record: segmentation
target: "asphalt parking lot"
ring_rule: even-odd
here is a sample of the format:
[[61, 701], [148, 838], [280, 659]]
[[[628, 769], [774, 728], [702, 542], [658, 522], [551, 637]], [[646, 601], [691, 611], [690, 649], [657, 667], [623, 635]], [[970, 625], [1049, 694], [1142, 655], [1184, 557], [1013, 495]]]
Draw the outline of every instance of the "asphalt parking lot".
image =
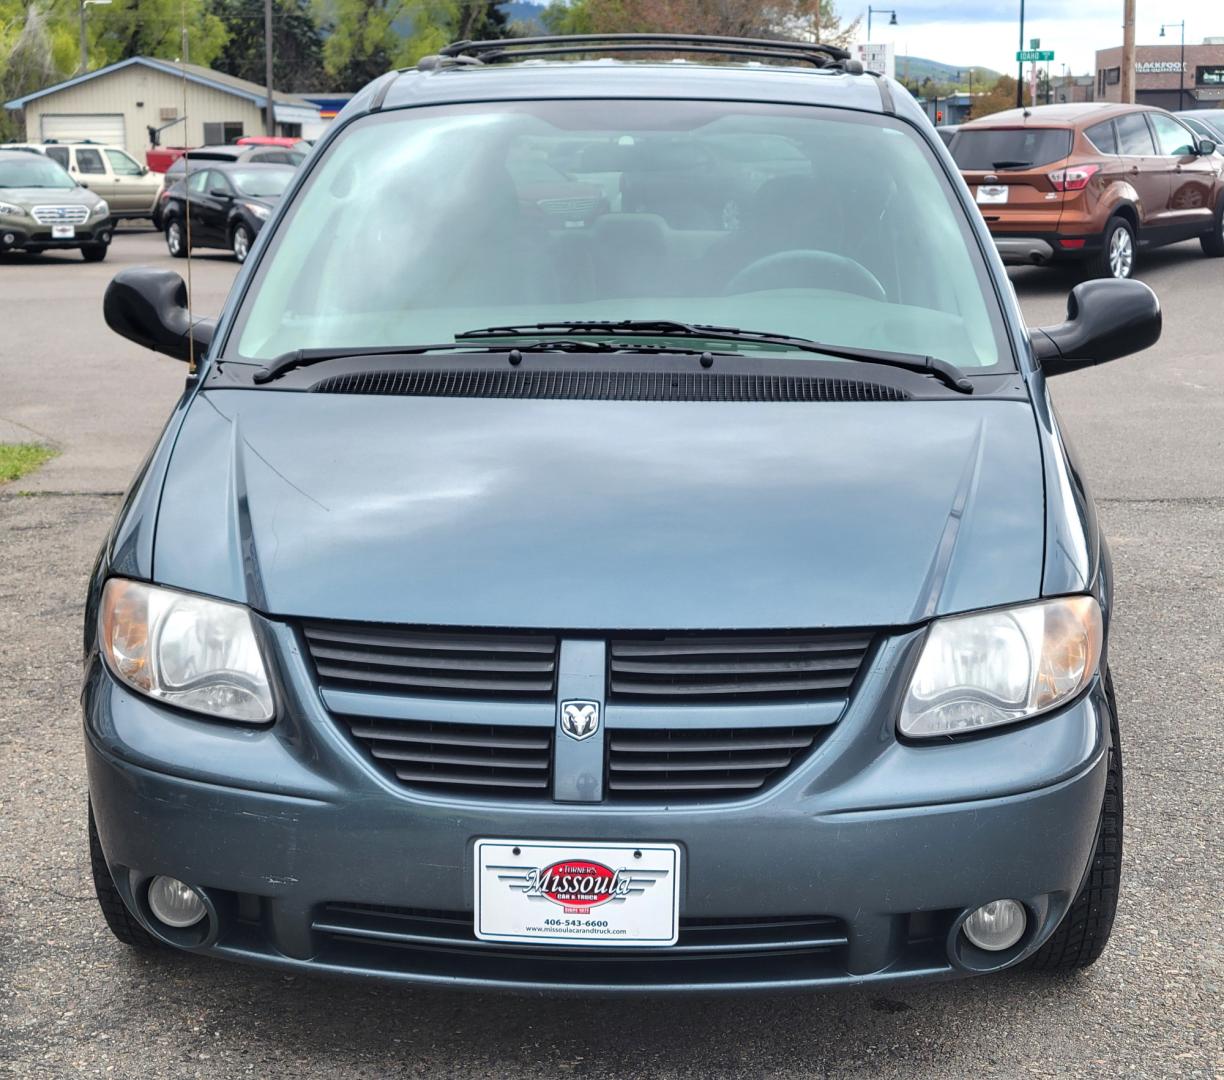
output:
[[[1224, 260], [1207, 261], [1194, 242], [1151, 254], [1139, 268], [1165, 305], [1165, 338], [1148, 353], [1058, 379], [1055, 398], [1096, 494], [1116, 563], [1117, 603], [1112, 644], [1126, 766], [1125, 880], [1113, 942], [1097, 966], [1070, 979], [1019, 974], [923, 988], [693, 1001], [498, 997], [291, 978], [188, 956], [136, 954], [115, 942], [101, 920], [90, 886], [85, 833], [85, 782], [77, 706], [82, 592], [96, 551], [126, 487], [181, 389], [185, 367], [130, 346], [104, 329], [100, 301], [106, 282], [122, 265], [171, 264], [158, 234], [121, 232], [106, 263], [86, 265], [75, 253], [0, 258], [0, 441], [49, 440], [62, 452], [38, 473], [0, 489], [0, 1074], [21, 1077], [458, 1077], [548, 1076], [625, 1077], [993, 1077], [1066, 1076], [1209, 1077], [1224, 1073], [1224, 762], [1219, 731], [1224, 691]], [[1057, 322], [1073, 279], [1056, 271], [1022, 270], [1013, 278], [1030, 323]], [[196, 309], [219, 308], [237, 266], [219, 254], [192, 259]]]

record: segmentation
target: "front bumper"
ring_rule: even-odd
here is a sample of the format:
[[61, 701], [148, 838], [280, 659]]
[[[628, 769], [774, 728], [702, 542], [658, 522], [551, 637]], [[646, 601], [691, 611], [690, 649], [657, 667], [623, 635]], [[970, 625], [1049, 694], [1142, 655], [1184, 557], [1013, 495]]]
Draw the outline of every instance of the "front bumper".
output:
[[[705, 806], [651, 807], [471, 801], [426, 796], [399, 789], [367, 761], [325, 710], [293, 630], [272, 624], [285, 704], [274, 726], [259, 730], [215, 724], [156, 706], [118, 686], [94, 658], [83, 691], [90, 793], [106, 861], [127, 903], [153, 933], [191, 950], [293, 970], [330, 972], [454, 986], [605, 991], [702, 991], [811, 987], [974, 974], [1020, 962], [1052, 933], [1081, 884], [1094, 843], [1104, 791], [1109, 716], [1100, 685], [1056, 715], [987, 736], [918, 747], [897, 741], [893, 726], [898, 679], [919, 635], [890, 638], [876, 650], [848, 707], [829, 736], [776, 786], [748, 800]], [[682, 847], [681, 916], [693, 928], [674, 949], [588, 951], [477, 942], [471, 934], [474, 840], [484, 837], [676, 842]], [[142, 887], [159, 872], [199, 885], [210, 905], [208, 929], [193, 936], [159, 932], [144, 906]], [[1030, 912], [1030, 929], [1016, 948], [994, 956], [967, 948], [957, 928], [967, 911], [1002, 896], [1022, 899]], [[714, 948], [711, 927], [733, 930]]]
[[113, 236], [114, 220], [109, 217], [75, 226], [74, 236], [67, 239], [53, 238], [50, 226], [42, 226], [28, 220], [17, 223], [9, 223], [8, 219], [0, 219], [0, 252], [15, 250], [39, 251], [63, 249], [76, 249], [85, 245], [100, 244], [109, 244]]

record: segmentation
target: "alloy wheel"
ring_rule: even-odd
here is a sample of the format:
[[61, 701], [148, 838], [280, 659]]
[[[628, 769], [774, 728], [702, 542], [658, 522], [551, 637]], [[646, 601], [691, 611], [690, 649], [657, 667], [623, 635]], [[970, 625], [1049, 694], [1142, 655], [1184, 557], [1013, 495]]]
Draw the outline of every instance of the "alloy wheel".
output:
[[251, 241], [250, 235], [245, 226], [239, 225], [235, 230], [233, 237], [233, 254], [239, 263], [243, 263], [248, 255]]
[[180, 225], [176, 222], [171, 222], [166, 231], [167, 245], [172, 256], [177, 256], [182, 251], [182, 235]]
[[1132, 272], [1134, 260], [1134, 251], [1133, 242], [1130, 232], [1123, 226], [1117, 226], [1111, 235], [1109, 245], [1109, 264], [1111, 273], [1113, 277], [1122, 279], [1129, 278]]

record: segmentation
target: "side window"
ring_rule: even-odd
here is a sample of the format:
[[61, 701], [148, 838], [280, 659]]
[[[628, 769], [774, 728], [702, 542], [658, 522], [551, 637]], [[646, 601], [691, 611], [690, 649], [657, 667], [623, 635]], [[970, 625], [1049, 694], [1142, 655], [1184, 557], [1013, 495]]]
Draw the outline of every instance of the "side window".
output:
[[76, 162], [78, 171], [83, 174], [100, 174], [104, 175], [106, 171], [101, 154], [96, 149], [79, 147], [75, 149]]
[[209, 191], [218, 190], [232, 194], [232, 187], [226, 175], [216, 170], [209, 170], [207, 187]]
[[1128, 155], [1152, 156], [1156, 153], [1151, 134], [1144, 117], [1141, 113], [1130, 113], [1117, 118], [1116, 124], [1119, 152]]
[[1113, 124], [1110, 120], [1087, 128], [1085, 134], [1094, 146], [1103, 154], [1115, 154], [1119, 152]]
[[1159, 153], [1164, 156], [1177, 157], [1189, 156], [1195, 153], [1196, 140], [1187, 129], [1169, 117], [1158, 113], [1149, 115], [1156, 134]]
[[56, 146], [54, 147], [46, 147], [44, 150], [45, 154], [66, 170], [69, 168], [69, 152], [67, 147]]
[[196, 195], [202, 195], [207, 189], [207, 185], [208, 179], [211, 174], [210, 170], [203, 169], [190, 173], [187, 186], [191, 194]]
[[104, 152], [110, 164], [113, 173], [122, 176], [142, 176], [142, 169], [136, 161], [123, 151], [114, 149], [106, 149]]

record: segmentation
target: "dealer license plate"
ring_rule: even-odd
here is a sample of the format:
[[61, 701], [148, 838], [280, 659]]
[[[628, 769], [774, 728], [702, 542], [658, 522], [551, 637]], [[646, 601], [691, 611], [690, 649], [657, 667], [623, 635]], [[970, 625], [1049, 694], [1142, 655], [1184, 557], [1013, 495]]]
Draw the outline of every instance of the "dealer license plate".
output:
[[677, 942], [680, 851], [676, 844], [652, 843], [640, 845], [518, 841], [483, 839], [475, 843], [475, 935], [482, 940], [592, 947], [647, 947], [672, 945]]
[[978, 204], [1004, 204], [1008, 202], [1009, 187], [1005, 185], [981, 185], [977, 187], [976, 200]]
[[51, 230], [52, 239], [70, 239], [75, 237], [75, 227], [72, 225], [52, 225]]

